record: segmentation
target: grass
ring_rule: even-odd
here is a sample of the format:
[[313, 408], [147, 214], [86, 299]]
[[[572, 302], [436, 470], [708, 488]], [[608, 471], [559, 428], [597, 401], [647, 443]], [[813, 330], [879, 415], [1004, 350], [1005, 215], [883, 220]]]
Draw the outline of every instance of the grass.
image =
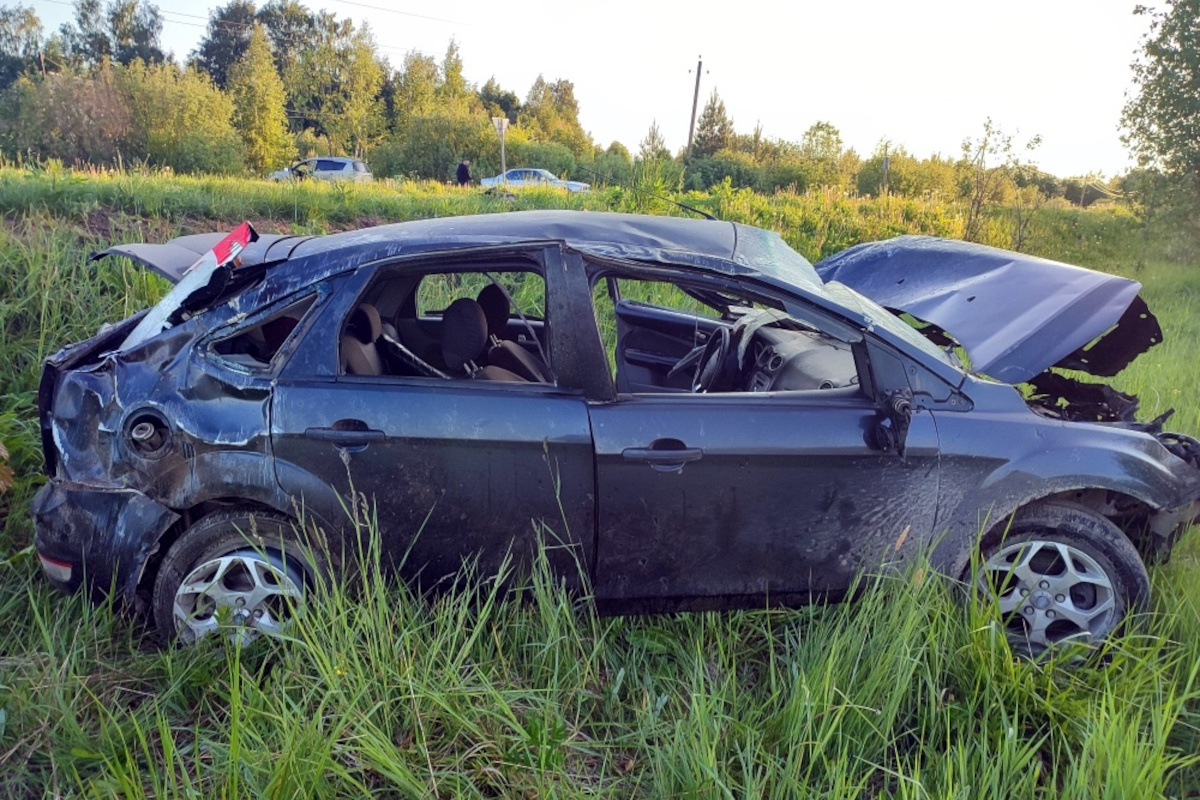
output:
[[[219, 228], [248, 217], [263, 229], [315, 231], [422, 216], [556, 205], [679, 214], [678, 209], [617, 189], [580, 197], [550, 192], [522, 193], [514, 202], [429, 184], [361, 187], [279, 186], [237, 180], [0, 171], [0, 437], [16, 475], [0, 536], [0, 797], [679, 797], [1184, 797], [1199, 793], [1200, 701], [1196, 671], [1200, 661], [1200, 546], [1186, 537], [1170, 565], [1152, 570], [1156, 606], [1110, 644], [1104, 658], [1079, 665], [1065, 655], [1044, 665], [1012, 658], [992, 608], [969, 605], [918, 565], [906, 574], [864, 579], [858, 603], [800, 609], [600, 619], [586, 599], [558, 588], [542, 568], [523, 580], [522, 600], [499, 596], [488, 583], [427, 601], [373, 573], [352, 587], [325, 586], [288, 639], [240, 647], [217, 640], [189, 650], [157, 650], [139, 620], [50, 590], [29, 551], [28, 501], [41, 463], [33, 394], [42, 357], [153, 301], [164, 284], [117, 260], [85, 265], [85, 253], [111, 242]], [[1135, 276], [1163, 324], [1167, 339], [1120, 375], [1116, 387], [1142, 395], [1146, 418], [1175, 405], [1173, 428], [1200, 434], [1195, 354], [1200, 336], [1200, 271], [1173, 261], [1121, 211], [1048, 209], [1034, 241], [1038, 254]], [[930, 201], [870, 200], [827, 194], [765, 196], [720, 189], [685, 199], [720, 216], [775, 228], [810, 259], [863, 239], [904, 232], [956, 234], [962, 226], [955, 207]], [[1002, 244], [1002, 219], [988, 233]]]
[[858, 603], [804, 609], [599, 620], [585, 600], [557, 588], [543, 567], [525, 581], [521, 599], [501, 598], [489, 583], [425, 602], [373, 572], [355, 588], [326, 587], [288, 639], [243, 647], [219, 640], [189, 650], [150, 651], [124, 618], [54, 594], [41, 583], [5, 584], [0, 606], [8, 625], [0, 641], [12, 655], [0, 662], [7, 711], [0, 796], [170, 797], [553, 796], [574, 797], [1151, 797], [1183, 794], [1195, 763], [1196, 661], [1173, 614], [1150, 615], [1110, 648], [1107, 668], [1080, 668], [1065, 659], [1041, 665], [1013, 658], [990, 608], [961, 604], [940, 580], [921, 580], [922, 571], [864, 581]]

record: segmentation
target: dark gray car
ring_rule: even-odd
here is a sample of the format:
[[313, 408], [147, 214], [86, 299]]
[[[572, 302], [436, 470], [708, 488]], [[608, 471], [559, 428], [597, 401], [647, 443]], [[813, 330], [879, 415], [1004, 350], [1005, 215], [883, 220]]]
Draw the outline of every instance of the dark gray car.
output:
[[[858, 573], [926, 554], [952, 578], [966, 578], [977, 555], [980, 589], [995, 594], [1014, 638], [1037, 650], [1057, 641], [1103, 638], [1149, 593], [1144, 559], [1163, 559], [1198, 511], [1200, 448], [1192, 439], [1134, 419], [1135, 398], [1062, 376], [1062, 366], [1107, 375], [1162, 338], [1133, 281], [979, 246], [907, 238], [851, 251], [815, 268], [771, 232], [727, 222], [579, 212], [522, 212], [410, 222], [321, 237], [261, 237], [232, 260], [187, 269], [218, 237], [111, 248], [181, 282], [158, 305], [48, 359], [39, 395], [48, 481], [35, 500], [36, 546], [48, 575], [64, 589], [117, 594], [154, 614], [163, 637], [190, 640], [216, 629], [223, 606], [247, 636], [277, 628], [319, 575], [344, 569], [359, 532], [345, 514], [355, 492], [374, 505], [384, 557], [408, 579], [432, 587], [471, 559], [490, 572], [510, 553], [521, 563], [549, 538], [551, 564], [570, 584], [588, 583], [601, 611], [614, 613], [792, 603], [844, 594]], [[966, 371], [946, 345], [957, 342], [992, 379]]]

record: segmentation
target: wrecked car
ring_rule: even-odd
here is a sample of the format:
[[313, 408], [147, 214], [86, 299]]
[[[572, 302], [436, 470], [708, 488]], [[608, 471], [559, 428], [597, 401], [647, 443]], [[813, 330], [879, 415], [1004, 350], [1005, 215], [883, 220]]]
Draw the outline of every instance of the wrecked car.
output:
[[347, 509], [368, 508], [383, 558], [407, 580], [433, 587], [468, 564], [484, 575], [543, 553], [563, 582], [590, 592], [602, 614], [748, 606], [841, 597], [859, 574], [921, 558], [995, 598], [1014, 642], [1037, 651], [1061, 641], [1099, 641], [1148, 596], [1147, 561], [1164, 559], [1198, 510], [1200, 450], [1195, 440], [1134, 419], [1135, 398], [1061, 373], [1110, 375], [1162, 337], [1134, 281], [976, 245], [908, 237], [851, 249], [814, 267], [771, 232], [730, 222], [571, 211], [530, 211], [408, 222], [324, 236], [260, 236], [243, 225], [232, 244], [216, 234], [113, 247], [99, 254], [132, 257], [177, 283], [157, 305], [47, 359], [38, 393], [48, 481], [35, 498], [36, 548], [47, 576], [63, 589], [116, 595], [152, 617], [163, 639], [191, 641], [231, 623], [246, 637], [279, 629], [321, 575], [349, 573], [363, 543]]

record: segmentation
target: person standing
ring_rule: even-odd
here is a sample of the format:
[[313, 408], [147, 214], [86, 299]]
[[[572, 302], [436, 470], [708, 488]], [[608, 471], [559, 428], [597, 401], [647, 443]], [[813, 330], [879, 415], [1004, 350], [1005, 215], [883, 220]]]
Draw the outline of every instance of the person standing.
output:
[[463, 159], [461, 163], [458, 165], [456, 174], [458, 186], [466, 186], [470, 183], [471, 179], [469, 167], [470, 163], [469, 159]]

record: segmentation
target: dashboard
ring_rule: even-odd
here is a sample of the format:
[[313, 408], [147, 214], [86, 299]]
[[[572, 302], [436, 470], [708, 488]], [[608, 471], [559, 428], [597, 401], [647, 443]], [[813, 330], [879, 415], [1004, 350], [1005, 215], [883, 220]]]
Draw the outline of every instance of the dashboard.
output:
[[816, 332], [784, 329], [772, 326], [764, 326], [755, 330], [744, 360], [745, 374], [749, 374], [744, 391], [756, 392], [834, 389], [858, 385], [858, 377], [851, 346]]

